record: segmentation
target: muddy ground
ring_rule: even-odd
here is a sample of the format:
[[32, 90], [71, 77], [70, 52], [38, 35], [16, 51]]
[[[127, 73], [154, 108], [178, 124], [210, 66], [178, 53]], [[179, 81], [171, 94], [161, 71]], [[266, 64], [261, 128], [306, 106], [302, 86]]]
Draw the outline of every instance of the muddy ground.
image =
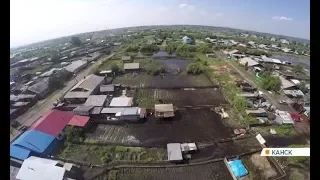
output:
[[[161, 102], [166, 103], [172, 103], [175, 107], [196, 106], [206, 106], [206, 105], [210, 106], [215, 107], [227, 104], [227, 102], [218, 88], [205, 88], [203, 89], [139, 89], [137, 93], [137, 104], [142, 107], [151, 106], [152, 104]], [[153, 108], [152, 106], [148, 108]]]
[[175, 59], [172, 58], [168, 60], [156, 60], [156, 62], [163, 64], [166, 72], [168, 73], [172, 73], [173, 74], [182, 72], [186, 71], [186, 69], [189, 63], [188, 61], [181, 59]]
[[176, 111], [175, 117], [169, 120], [161, 121], [157, 120], [151, 116], [142, 124], [114, 125], [102, 124], [98, 125], [91, 130], [92, 133], [86, 133], [87, 137], [95, 139], [103, 142], [124, 144], [131, 145], [138, 145], [156, 147], [165, 147], [167, 143], [174, 142], [189, 142], [212, 141], [231, 137], [233, 134], [233, 130], [222, 123], [221, 117], [215, 111], [208, 109], [187, 109]]
[[207, 164], [194, 166], [190, 166], [173, 168], [123, 168], [118, 171], [116, 180], [139, 180], [143, 179], [154, 180], [166, 180], [170, 179], [175, 180], [226, 180], [233, 180], [226, 166], [222, 161], [218, 161], [220, 162], [215, 162]]
[[153, 76], [146, 74], [142, 73], [138, 75], [126, 74], [115, 78], [112, 83], [117, 84], [122, 84], [128, 86], [135, 87], [156, 88], [180, 88], [205, 87], [211, 87], [215, 86], [204, 74], [198, 75], [167, 75], [167, 74], [163, 76]]

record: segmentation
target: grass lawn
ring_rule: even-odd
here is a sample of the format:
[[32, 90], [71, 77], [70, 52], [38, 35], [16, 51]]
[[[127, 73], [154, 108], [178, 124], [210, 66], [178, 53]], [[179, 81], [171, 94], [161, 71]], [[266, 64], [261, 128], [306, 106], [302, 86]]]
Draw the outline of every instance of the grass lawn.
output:
[[117, 160], [134, 161], [149, 162], [164, 161], [167, 157], [167, 153], [165, 149], [153, 148], [128, 147], [120, 146], [104, 145], [106, 146], [90, 145], [66, 144], [61, 150], [58, 156], [63, 158], [81, 161], [85, 161], [94, 164], [105, 164], [110, 163]]
[[36, 67], [36, 68], [24, 71], [23, 74], [36, 74], [37, 72], [41, 72], [42, 73], [49, 69], [52, 65], [40, 65]]

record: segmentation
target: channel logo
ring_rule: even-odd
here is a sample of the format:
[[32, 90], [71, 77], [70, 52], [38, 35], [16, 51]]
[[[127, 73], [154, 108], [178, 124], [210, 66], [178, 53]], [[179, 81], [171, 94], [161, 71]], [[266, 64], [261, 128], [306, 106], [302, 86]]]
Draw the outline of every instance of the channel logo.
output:
[[310, 148], [263, 148], [262, 153], [261, 151], [261, 156], [310, 156]]

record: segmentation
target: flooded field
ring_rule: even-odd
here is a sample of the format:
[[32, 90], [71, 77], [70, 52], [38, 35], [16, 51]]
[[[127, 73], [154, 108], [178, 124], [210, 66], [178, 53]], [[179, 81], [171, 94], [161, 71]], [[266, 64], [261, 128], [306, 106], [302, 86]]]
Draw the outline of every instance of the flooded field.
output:
[[173, 75], [157, 76], [153, 76], [145, 74], [141, 74], [136, 76], [128, 75], [121, 76], [114, 79], [113, 83], [117, 84], [119, 83], [128, 86], [135, 87], [156, 88], [179, 88], [206, 87], [210, 87], [214, 86], [210, 80], [203, 74], [195, 76], [189, 75], [179, 75], [175, 76]]
[[141, 180], [141, 178], [151, 180], [170, 180], [168, 179], [177, 180], [233, 180], [226, 166], [222, 160], [218, 162], [214, 162], [206, 164], [194, 166], [177, 167], [171, 168], [123, 168], [118, 171], [116, 180]]
[[180, 59], [171, 59], [165, 60], [166, 59], [162, 60], [156, 60], [156, 62], [163, 64], [166, 71], [166, 72], [171, 73], [177, 73], [185, 71], [189, 63], [188, 61]]
[[165, 147], [168, 142], [189, 142], [212, 141], [231, 137], [233, 130], [225, 125], [223, 123], [220, 116], [215, 112], [208, 109], [188, 109], [186, 110], [181, 110], [176, 112], [176, 115], [173, 119], [160, 122], [152, 117], [148, 118], [145, 123], [141, 124], [117, 125], [105, 125], [101, 124], [94, 128], [94, 133], [85, 134], [87, 137], [107, 143], [115, 143], [129, 145], [137, 145], [157, 147]]
[[310, 67], [310, 60], [304, 59], [298, 59], [294, 57], [283, 56], [279, 55], [275, 55], [270, 57], [273, 58], [278, 59], [282, 61], [287, 61], [292, 63], [293, 65], [301, 63], [304, 64], [307, 69], [311, 68]]
[[156, 102], [171, 103], [176, 107], [195, 106], [211, 106], [216, 107], [227, 103], [222, 94], [218, 88], [206, 88], [202, 89], [141, 89], [137, 90], [137, 103], [141, 107], [154, 108], [153, 104]]
[[267, 146], [274, 147], [286, 147], [294, 144], [297, 145], [303, 145], [307, 144], [307, 143], [304, 136], [298, 136], [298, 135], [282, 137], [278, 136], [274, 136], [270, 135], [268, 136], [264, 136], [265, 141], [266, 139], [267, 145]]

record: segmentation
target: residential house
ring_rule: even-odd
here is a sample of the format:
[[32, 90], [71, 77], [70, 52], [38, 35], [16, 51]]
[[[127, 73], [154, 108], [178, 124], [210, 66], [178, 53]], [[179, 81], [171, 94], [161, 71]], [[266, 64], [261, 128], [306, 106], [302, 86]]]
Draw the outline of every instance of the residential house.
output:
[[75, 74], [76, 73], [80, 71], [82, 69], [87, 66], [88, 62], [86, 61], [80, 60], [76, 60], [78, 61], [72, 61], [71, 64], [70, 64], [67, 66], [63, 68], [70, 72]]
[[85, 103], [84, 104], [85, 106], [102, 107], [103, 107], [107, 99], [107, 95], [90, 95], [87, 99]]
[[275, 39], [277, 38], [273, 37], [269, 40], [275, 42], [277, 40]]
[[46, 78], [40, 81], [28, 88], [28, 91], [32, 93], [37, 95], [38, 98], [44, 98], [49, 94], [50, 90], [49, 82], [49, 78]]
[[169, 118], [174, 117], [175, 114], [174, 113], [173, 104], [156, 104], [155, 107], [155, 117], [158, 118]]
[[191, 38], [190, 38], [186, 36], [185, 35], [182, 39], [185, 44], [191, 44], [192, 42]]
[[92, 110], [94, 107], [95, 106], [89, 106], [81, 105], [79, 106], [74, 109], [73, 108], [73, 113], [77, 115], [85, 116], [89, 116], [90, 115]]
[[291, 117], [289, 113], [285, 111], [278, 111], [276, 112], [277, 118], [276, 116], [275, 122], [277, 122], [279, 124], [294, 124], [294, 122]]
[[[253, 60], [253, 59], [248, 57], [244, 57], [244, 58], [239, 59], [239, 63], [244, 66], [246, 66], [247, 64], [248, 70], [253, 71], [258, 70], [256, 71], [261, 71], [260, 67], [263, 67], [258, 62]], [[258, 69], [254, 67], [259, 67], [259, 69]]]
[[290, 44], [290, 42], [288, 41], [289, 40], [283, 39], [278, 40], [283, 44]]
[[115, 116], [116, 117], [120, 119], [118, 120], [133, 121], [139, 121], [141, 119], [145, 118], [146, 114], [146, 112], [144, 108], [134, 107], [127, 107], [129, 108], [125, 108], [121, 111], [116, 113]]
[[90, 75], [79, 82], [63, 97], [70, 102], [75, 103], [84, 103], [90, 95], [96, 94], [99, 90], [100, 85], [103, 83], [105, 78], [102, 76], [98, 76], [93, 74], [91, 75]]
[[292, 82], [288, 80], [284, 77], [283, 76], [279, 76], [281, 83], [281, 89], [283, 90], [287, 90], [292, 89], [290, 90], [297, 89], [297, 86]]
[[284, 52], [287, 53], [291, 52], [291, 49], [287, 48], [282, 48], [284, 49], [280, 49]]

